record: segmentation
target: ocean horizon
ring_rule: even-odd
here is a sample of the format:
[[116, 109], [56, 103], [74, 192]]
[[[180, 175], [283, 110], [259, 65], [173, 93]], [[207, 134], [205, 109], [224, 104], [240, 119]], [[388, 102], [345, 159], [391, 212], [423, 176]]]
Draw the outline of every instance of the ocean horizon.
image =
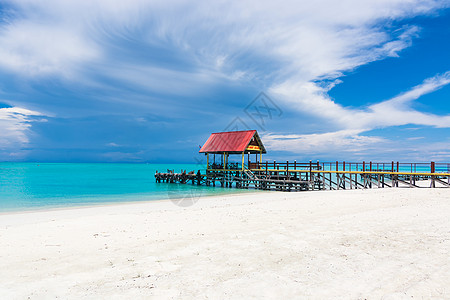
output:
[[0, 212], [8, 212], [60, 208], [129, 202], [160, 200], [173, 200], [176, 205], [188, 206], [201, 197], [225, 194], [247, 192], [247, 190], [222, 188], [222, 187], [199, 186], [188, 184], [155, 183], [154, 175], [156, 171], [165, 171], [169, 169], [178, 172], [182, 170], [193, 171], [205, 169], [205, 166], [197, 164], [169, 164], [131, 163], [34, 163], [2, 162], [0, 166]]

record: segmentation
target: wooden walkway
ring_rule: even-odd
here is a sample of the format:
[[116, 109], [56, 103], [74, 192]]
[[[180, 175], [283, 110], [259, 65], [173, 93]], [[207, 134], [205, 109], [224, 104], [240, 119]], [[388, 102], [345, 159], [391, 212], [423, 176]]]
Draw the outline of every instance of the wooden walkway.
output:
[[189, 172], [183, 171], [175, 174], [174, 169], [164, 173], [155, 173], [156, 182], [177, 183], [187, 183], [210, 186], [220, 186], [226, 188], [235, 188], [286, 191], [327, 190], [406, 187], [413, 188], [428, 188], [450, 187], [450, 164], [426, 164], [410, 163], [406, 164], [394, 163], [347, 163], [343, 162], [325, 163], [299, 163], [295, 161], [283, 163], [270, 162], [249, 164], [243, 167], [235, 163], [230, 166], [220, 166], [216, 165], [203, 171], [198, 170]]

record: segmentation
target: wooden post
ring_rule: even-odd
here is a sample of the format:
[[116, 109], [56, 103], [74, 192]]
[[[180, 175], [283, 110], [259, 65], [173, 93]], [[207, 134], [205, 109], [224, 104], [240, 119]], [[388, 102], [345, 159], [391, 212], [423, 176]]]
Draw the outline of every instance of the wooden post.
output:
[[397, 172], [399, 172], [399, 164], [398, 160], [396, 166], [397, 168]]
[[[366, 188], [365, 185], [366, 181], [365, 177], [365, 173], [362, 173], [361, 176], [364, 180], [363, 182], [364, 186], [363, 188], [365, 189]], [[362, 171], [365, 172], [365, 161], [363, 161], [362, 166]]]
[[207, 159], [207, 171], [209, 168], [209, 153], [206, 153]]
[[[342, 177], [343, 188], [346, 189], [346, 184], [345, 180], [346, 176], [345, 173], [343, 173], [341, 179]], [[343, 171], [347, 170], [346, 169], [346, 165], [344, 160], [343, 162]]]
[[241, 170], [243, 171], [244, 170], [244, 166], [245, 154], [246, 153], [242, 152], [242, 161]]
[[[330, 172], [329, 175], [329, 181], [330, 187], [329, 185], [331, 191], [332, 189], [332, 173]], [[331, 167], [330, 165], [330, 170], [331, 172]]]
[[[431, 177], [431, 187], [434, 188], [435, 188], [435, 177], [433, 174]], [[435, 162], [431, 162], [431, 173], [435, 173]]]
[[[319, 189], [325, 189], [325, 176], [324, 178], [325, 173], [323, 173], [322, 176], [322, 187], [319, 186]], [[320, 164], [318, 159], [317, 162], [317, 170], [320, 170]], [[320, 180], [320, 177], [321, 173], [318, 173], [319, 178]]]
[[289, 163], [290, 162], [286, 161], [286, 174], [288, 181], [289, 179], [289, 172], [288, 174], [289, 170]]
[[339, 168], [338, 169], [339, 164], [337, 160], [336, 163], [336, 183], [338, 191], [340, 188], [340, 183], [339, 180], [340, 182], [340, 177], [338, 173], [337, 172]]
[[[332, 189], [332, 173], [330, 172], [329, 175], [329, 187], [331, 191]], [[331, 162], [330, 164], [330, 171], [331, 171]]]

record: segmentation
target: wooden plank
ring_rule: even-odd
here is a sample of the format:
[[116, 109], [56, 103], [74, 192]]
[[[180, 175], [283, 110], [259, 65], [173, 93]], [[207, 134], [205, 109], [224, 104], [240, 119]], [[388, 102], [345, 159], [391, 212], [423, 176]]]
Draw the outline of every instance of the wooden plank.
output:
[[450, 183], [448, 183], [438, 178], [435, 179], [435, 180], [440, 183], [448, 187], [450, 187]]
[[401, 182], [411, 187], [418, 188], [420, 187], [416, 185], [411, 182], [408, 182], [403, 180], [399, 178], [397, 178], [397, 181]]

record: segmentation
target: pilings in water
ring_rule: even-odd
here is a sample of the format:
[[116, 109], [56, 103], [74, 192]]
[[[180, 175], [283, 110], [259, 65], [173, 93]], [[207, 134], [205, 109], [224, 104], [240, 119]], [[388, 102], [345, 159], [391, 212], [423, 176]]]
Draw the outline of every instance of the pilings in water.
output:
[[192, 182], [190, 183], [199, 185], [203, 184], [203, 177], [199, 169], [196, 174], [194, 171], [192, 171], [187, 173], [185, 169], [183, 172], [183, 170], [179, 173], [175, 173], [174, 170], [167, 170], [167, 172], [160, 172], [156, 171], [155, 175], [155, 179], [157, 183], [183, 183], [181, 184]]

